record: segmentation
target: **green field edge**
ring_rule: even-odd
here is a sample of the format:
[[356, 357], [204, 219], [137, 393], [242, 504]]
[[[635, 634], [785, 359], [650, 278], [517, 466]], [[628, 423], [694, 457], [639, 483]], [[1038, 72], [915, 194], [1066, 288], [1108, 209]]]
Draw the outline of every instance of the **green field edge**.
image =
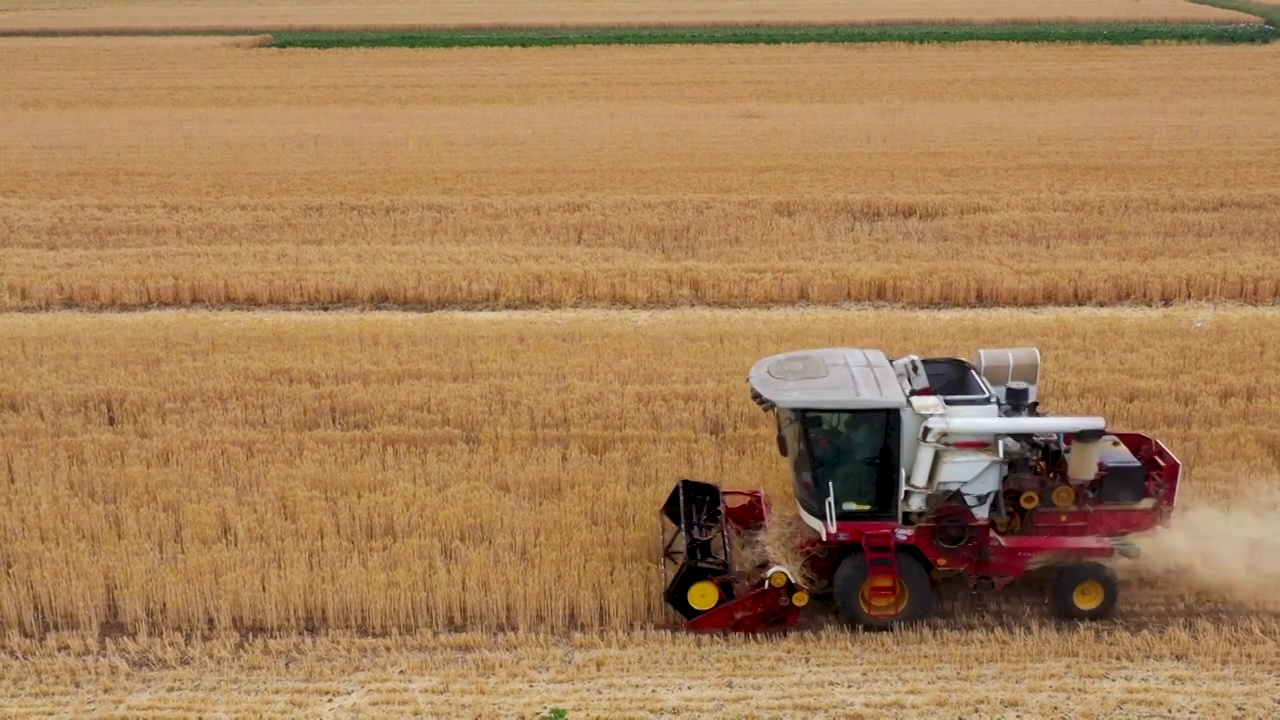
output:
[[363, 32], [273, 32], [271, 41], [261, 47], [322, 49], [394, 47], [425, 48], [488, 47], [534, 47], [592, 45], [711, 44], [755, 44], [760, 45], [814, 43], [843, 44], [874, 43], [946, 43], [971, 42], [1070, 43], [1121, 45], [1156, 43], [1237, 44], [1268, 44], [1277, 40], [1278, 30], [1267, 24], [1113, 23], [1013, 23], [1005, 24], [869, 25], [829, 27], [752, 27], [730, 26], [690, 28], [588, 28], [391, 31]]
[[1274, 7], [1267, 17], [1245, 7], [1256, 7], [1238, 0], [1196, 0], [1202, 3], [1252, 13], [1264, 18], [1264, 23], [1118, 22], [1019, 22], [956, 24], [938, 23], [911, 23], [839, 25], [743, 25], [599, 27], [540, 27], [310, 30], [260, 28], [75, 30], [57, 31], [0, 30], [0, 37], [141, 37], [270, 35], [269, 39], [256, 47], [277, 49], [528, 47], [599, 45], [672, 45], [747, 44], [762, 45], [824, 43], [829, 44], [998, 42], [1127, 45], [1154, 44], [1270, 44], [1280, 38], [1280, 20]]
[[847, 24], [761, 23], [699, 24], [522, 26], [473, 26], [354, 28], [337, 29], [282, 27], [85, 28], [60, 30], [0, 28], [0, 37], [140, 37], [269, 35], [256, 47], [317, 49], [371, 47], [443, 48], [472, 47], [528, 47], [582, 45], [860, 43], [936, 43], [987, 42], [1062, 43], [1124, 45], [1145, 44], [1270, 44], [1280, 37], [1280, 6], [1245, 0], [1187, 0], [1191, 3], [1251, 15], [1262, 21], [1258, 23], [1167, 21], [1098, 22], [1094, 21], [1030, 21], [1010, 20], [964, 23], [928, 21], [873, 21]]

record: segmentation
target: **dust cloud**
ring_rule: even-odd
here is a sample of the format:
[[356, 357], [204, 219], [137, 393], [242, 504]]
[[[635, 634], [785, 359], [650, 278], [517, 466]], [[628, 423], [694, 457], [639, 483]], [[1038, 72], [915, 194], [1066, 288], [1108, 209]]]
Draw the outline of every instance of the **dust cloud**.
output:
[[1233, 500], [1230, 504], [1186, 506], [1175, 510], [1171, 527], [1132, 538], [1141, 550], [1141, 557], [1132, 564], [1138, 574], [1158, 576], [1159, 585], [1170, 590], [1200, 593], [1262, 610], [1280, 610], [1280, 492], [1273, 491], [1268, 494]]

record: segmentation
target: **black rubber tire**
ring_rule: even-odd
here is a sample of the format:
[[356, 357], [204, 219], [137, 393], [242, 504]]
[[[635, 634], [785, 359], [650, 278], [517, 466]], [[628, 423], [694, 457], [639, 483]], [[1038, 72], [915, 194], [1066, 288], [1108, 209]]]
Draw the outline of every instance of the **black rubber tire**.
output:
[[[1051, 609], [1055, 617], [1066, 620], [1095, 621], [1111, 617], [1116, 609], [1119, 593], [1118, 579], [1114, 570], [1096, 562], [1081, 562], [1060, 567], [1057, 572], [1051, 587]], [[1100, 603], [1094, 607], [1082, 607], [1076, 602], [1075, 593], [1077, 587], [1086, 582], [1096, 582], [1101, 588], [1103, 595]]]
[[886, 618], [872, 616], [863, 610], [858, 598], [869, 572], [865, 557], [860, 551], [845, 558], [837, 569], [832, 580], [832, 596], [839, 617], [843, 622], [871, 630], [879, 630], [922, 621], [934, 614], [935, 594], [928, 570], [916, 559], [903, 553], [897, 553], [897, 569], [899, 577], [905, 586], [908, 594], [907, 604], [897, 616]]

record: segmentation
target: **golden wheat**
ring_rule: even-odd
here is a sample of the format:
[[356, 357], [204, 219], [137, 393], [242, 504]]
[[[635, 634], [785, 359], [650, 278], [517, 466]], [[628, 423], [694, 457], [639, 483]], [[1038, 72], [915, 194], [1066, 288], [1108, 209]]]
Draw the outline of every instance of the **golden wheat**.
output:
[[1279, 74], [1272, 72], [1279, 48], [932, 47], [571, 48], [536, 50], [271, 51], [30, 39], [0, 43], [0, 167], [0, 308], [195, 306], [394, 306], [417, 308], [823, 304], [868, 301], [922, 305], [1019, 305], [1210, 300], [1275, 301], [1280, 295], [1280, 266], [1273, 230], [1280, 222]]
[[864, 0], [855, 4], [835, 0], [802, 0], [798, 2], [751, 2], [747, 0], [702, 0], [696, 4], [671, 0], [615, 0], [607, 2], [583, 2], [579, 0], [486, 0], [477, 3], [460, 0], [383, 0], [367, 5], [330, 1], [301, 5], [280, 0], [251, 4], [225, 4], [203, 0], [176, 2], [109, 0], [41, 2], [38, 6], [26, 0], [0, 1], [0, 31], [41, 31], [164, 30], [168, 31], [353, 28], [412, 28], [454, 26], [556, 26], [657, 24], [786, 24], [803, 23], [1059, 21], [1086, 20], [1118, 21], [1259, 22], [1254, 16], [1175, 0], [1057, 0], [1028, 3], [1017, 0], [984, 0], [962, 3], [951, 0]]
[[[522, 716], [559, 704], [574, 717], [757, 717], [948, 712], [959, 717], [1276, 716], [1275, 540], [1280, 452], [1280, 311], [1189, 306], [1171, 310], [983, 311], [808, 310], [325, 315], [319, 314], [0, 315], [0, 712], [12, 714]], [[1160, 302], [1204, 298], [1270, 302], [1280, 297], [1273, 228], [1280, 224], [1275, 48], [645, 48], [317, 53], [237, 50], [243, 39], [152, 39], [0, 41], [0, 309], [171, 305], [476, 307], [883, 302], [935, 305]], [[938, 627], [879, 637], [825, 630], [764, 642], [673, 637], [644, 629], [665, 622], [656, 563], [657, 505], [678, 477], [767, 489], [785, 514], [790, 494], [763, 415], [748, 401], [743, 374], [758, 356], [832, 343], [944, 354], [1009, 343], [1036, 343], [1046, 351], [1045, 399], [1053, 412], [1095, 412], [1167, 440], [1189, 468], [1178, 531], [1146, 541], [1146, 561], [1122, 568], [1124, 601], [1116, 624], [1076, 630], [1052, 626], [1033, 596], [1012, 592], [986, 604], [949, 597]], [[590, 22], [786, 19], [920, 19], [942, 2], [780, 5], [643, 3], [434, 5], [428, 19], [413, 4], [289, 9], [87, 3], [1, 3], [0, 30], [38, 25], [259, 23]], [[1218, 12], [1193, 4], [1074, 2], [979, 2], [963, 11], [979, 21], [1015, 12], [1194, 19]], [[246, 638], [249, 631], [317, 631], [320, 637]]]
[[563, 707], [571, 718], [727, 718], [937, 716], [965, 719], [1068, 717], [1087, 720], [1118, 717], [1274, 718], [1278, 711], [1274, 683], [1280, 664], [1275, 648], [1276, 622], [1255, 620], [1233, 626], [1201, 622], [1173, 623], [1141, 633], [1116, 632], [1104, 627], [1060, 629], [1035, 622], [1024, 628], [981, 631], [927, 630], [880, 635], [825, 632], [767, 639], [674, 637], [661, 633], [556, 638], [442, 634], [367, 640], [339, 632], [322, 638], [251, 640], [228, 634], [210, 642], [189, 642], [177, 634], [141, 640], [84, 641], [76, 637], [12, 642], [0, 659], [0, 685], [7, 689], [3, 709], [16, 717], [56, 715], [92, 716], [203, 717], [209, 716], [534, 718], [547, 707]]
[[[0, 507], [0, 625], [26, 634], [46, 630], [157, 632], [201, 629], [511, 630], [626, 629], [664, 621], [657, 569], [657, 507], [675, 480], [689, 476], [741, 487], [763, 487], [788, 508], [787, 476], [772, 447], [767, 420], [746, 396], [745, 371], [764, 354], [815, 345], [880, 346], [891, 352], [966, 353], [977, 347], [1032, 342], [1046, 351], [1045, 401], [1050, 412], [1095, 412], [1165, 439], [1190, 467], [1184, 503], [1221, 501], [1280, 473], [1280, 380], [1275, 372], [1280, 313], [1265, 309], [1157, 311], [955, 312], [832, 311], [373, 315], [151, 313], [119, 316], [43, 315], [0, 318]], [[1225, 612], [1239, 604], [1186, 592], [1161, 593], [1158, 586], [1129, 595], [1127, 618], [1178, 618], [1189, 603]]]

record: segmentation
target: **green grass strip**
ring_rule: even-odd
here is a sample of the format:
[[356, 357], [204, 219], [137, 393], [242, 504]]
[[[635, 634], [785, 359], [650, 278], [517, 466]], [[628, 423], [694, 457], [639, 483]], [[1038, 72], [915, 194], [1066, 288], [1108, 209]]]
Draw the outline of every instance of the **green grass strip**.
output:
[[287, 48], [337, 48], [382, 47], [435, 48], [479, 47], [534, 47], [582, 45], [716, 44], [874, 43], [948, 43], [982, 41], [1036, 43], [1074, 43], [1124, 45], [1151, 43], [1264, 44], [1277, 40], [1277, 28], [1259, 24], [1119, 23], [1025, 23], [1017, 24], [957, 24], [761, 27], [573, 28], [397, 30], [371, 31], [278, 32], [266, 47]]

